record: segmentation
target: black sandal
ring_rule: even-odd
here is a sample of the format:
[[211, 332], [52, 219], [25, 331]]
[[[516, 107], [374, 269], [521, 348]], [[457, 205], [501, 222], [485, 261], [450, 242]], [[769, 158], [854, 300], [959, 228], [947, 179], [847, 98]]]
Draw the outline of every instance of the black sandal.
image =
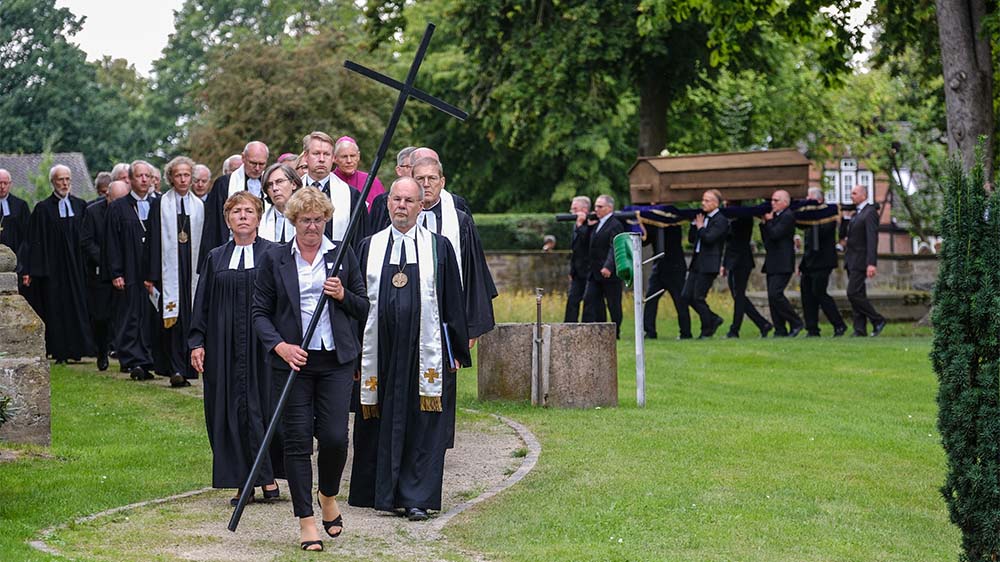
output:
[[263, 497], [264, 500], [271, 500], [279, 498], [280, 493], [280, 489], [275, 481], [275, 487], [272, 491], [265, 488], [267, 487], [262, 487]]
[[[322, 540], [316, 540], [312, 541], [301, 541], [300, 546], [301, 550], [309, 552], [322, 552], [324, 549]], [[309, 547], [317, 545], [321, 548], [315, 549], [310, 549]]]
[[[323, 520], [322, 524], [324, 528], [330, 537], [337, 538], [343, 531], [343, 519], [342, 514], [337, 516], [333, 521], [327, 521]], [[334, 534], [329, 530], [333, 527], [339, 527], [341, 529]]]
[[[236, 495], [230, 499], [230, 503], [231, 507], [237, 507], [242, 493], [238, 490]], [[256, 498], [255, 497], [255, 493], [252, 493], [248, 499], [247, 504], [254, 503]]]

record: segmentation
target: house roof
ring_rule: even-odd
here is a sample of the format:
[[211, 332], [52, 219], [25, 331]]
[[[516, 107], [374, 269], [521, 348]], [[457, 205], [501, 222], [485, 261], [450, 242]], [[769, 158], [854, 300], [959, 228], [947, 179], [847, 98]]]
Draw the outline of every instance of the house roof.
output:
[[[83, 154], [79, 152], [52, 154], [53, 164], [61, 164], [70, 168], [72, 181], [71, 194], [86, 200], [90, 200], [96, 197], [96, 191]], [[27, 187], [31, 185], [30, 176], [38, 174], [44, 155], [40, 154], [0, 154], [0, 168], [6, 169], [11, 175], [12, 187]]]

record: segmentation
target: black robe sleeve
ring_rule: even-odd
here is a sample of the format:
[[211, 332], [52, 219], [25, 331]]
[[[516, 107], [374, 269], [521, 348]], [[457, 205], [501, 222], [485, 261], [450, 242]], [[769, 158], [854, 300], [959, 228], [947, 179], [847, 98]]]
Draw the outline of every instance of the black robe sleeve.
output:
[[477, 338], [493, 329], [495, 322], [492, 299], [498, 296], [494, 281], [486, 263], [485, 257], [477, 231], [469, 216], [459, 210], [457, 214], [459, 218], [462, 256], [462, 279], [465, 291], [465, 310], [469, 338]]
[[161, 196], [151, 201], [150, 205], [146, 245], [148, 257], [148, 271], [145, 275], [145, 280], [159, 284], [162, 275], [161, 268], [162, 251], [161, 228]]
[[456, 256], [450, 243], [443, 236], [435, 235], [439, 258], [438, 268], [439, 272], [438, 298], [440, 317], [448, 332], [453, 358], [463, 367], [471, 367], [471, 355], [468, 345], [470, 334], [467, 328], [467, 321], [461, 280], [458, 273], [458, 266]]
[[190, 349], [204, 347], [206, 338], [206, 331], [211, 313], [209, 309], [210, 305], [209, 292], [214, 282], [215, 272], [215, 263], [219, 258], [218, 254], [225, 253], [225, 248], [220, 248], [216, 251], [210, 252], [206, 259], [203, 269], [200, 275], [194, 300], [191, 323], [188, 335], [188, 344]]

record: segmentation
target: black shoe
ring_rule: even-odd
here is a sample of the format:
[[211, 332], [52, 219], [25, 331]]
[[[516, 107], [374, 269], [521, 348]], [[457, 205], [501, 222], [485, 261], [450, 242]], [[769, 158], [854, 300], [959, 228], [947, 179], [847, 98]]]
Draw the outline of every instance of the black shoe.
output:
[[133, 380], [146, 380], [148, 373], [141, 367], [136, 367], [130, 368], [130, 378]]
[[55, 361], [55, 365], [67, 364], [65, 363], [68, 362], [64, 359], [56, 359]]
[[851, 337], [867, 337], [867, 334], [863, 332], [855, 331], [853, 333], [852, 331]]
[[131, 368], [123, 364], [120, 364], [119, 372], [124, 373], [129, 373], [131, 370]]
[[833, 337], [841, 337], [845, 334], [847, 330], [847, 326], [841, 326], [843, 327], [839, 327], [835, 328], [834, 332]]
[[278, 499], [280, 495], [280, 490], [275, 481], [275, 487], [273, 490], [269, 490], [262, 486], [263, 500], [268, 501]]
[[[330, 521], [322, 520], [322, 524], [328, 535], [333, 538], [336, 538], [340, 536], [343, 530], [343, 519], [342, 514], [337, 516], [334, 520]], [[331, 532], [331, 528], [337, 527], [341, 528], [335, 532]], [[425, 516], [426, 519], [426, 513]]]
[[173, 388], [177, 388], [188, 387], [192, 385], [188, 382], [181, 374], [174, 373], [170, 378], [170, 386]]
[[705, 339], [713, 337], [718, 328], [721, 327], [724, 321], [721, 317], [717, 316], [712, 321], [707, 330], [703, 329], [702, 333], [699, 337], [699, 339]]
[[788, 337], [794, 338], [795, 337], [800, 333], [802, 332], [803, 328], [804, 327], [800, 325], [792, 328], [788, 335]]
[[100, 354], [97, 359], [97, 366], [98, 370], [103, 372], [107, 370], [109, 366], [109, 359], [107, 354]]
[[879, 323], [874, 325], [873, 330], [871, 337], [877, 337], [882, 332], [886, 325], [886, 321], [884, 320]]
[[735, 338], [737, 339], [740, 337], [738, 332], [729, 331], [725, 336], [727, 339], [731, 339]]
[[653, 340], [657, 339], [657, 334], [653, 333], [646, 332], [644, 335], [644, 339], [648, 339]]
[[763, 328], [760, 328], [760, 332], [761, 338], [767, 338], [769, 333], [774, 329], [774, 327], [771, 323], [767, 323]]
[[411, 521], [423, 521], [428, 519], [428, 514], [424, 509], [412, 507], [410, 508], [406, 508], [406, 517]]
[[816, 337], [820, 337], [820, 333], [816, 332], [808, 332], [805, 337], [810, 338]]
[[689, 335], [680, 335], [675, 339], [680, 340], [687, 340], [692, 339], [692, 335], [688, 334]]
[[[238, 489], [236, 495], [230, 499], [230, 507], [237, 507], [239, 503], [241, 493]], [[255, 493], [252, 493], [248, 499], [247, 504], [254, 503], [256, 500]]]
[[[323, 540], [316, 540], [314, 541], [301, 541], [300, 546], [301, 550], [309, 552], [322, 552], [324, 549]], [[314, 546], [318, 546], [320, 548], [309, 548]]]

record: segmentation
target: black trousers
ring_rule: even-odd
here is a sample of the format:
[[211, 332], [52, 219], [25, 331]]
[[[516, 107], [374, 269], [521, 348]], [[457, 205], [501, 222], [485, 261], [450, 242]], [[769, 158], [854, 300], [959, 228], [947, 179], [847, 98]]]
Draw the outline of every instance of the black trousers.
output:
[[867, 298], [866, 283], [866, 270], [848, 270], [848, 277], [847, 296], [851, 304], [853, 320], [854, 332], [860, 334], [867, 334], [866, 320], [870, 320], [873, 326], [885, 321], [885, 318], [876, 311]]
[[[317, 472], [320, 493], [328, 497], [338, 495], [348, 452], [348, 418], [355, 363], [342, 364], [337, 361], [336, 352], [309, 350], [307, 363], [297, 374], [291, 388], [282, 418], [284, 433], [284, 463], [295, 516], [300, 518], [313, 516], [311, 455], [313, 450], [313, 436], [318, 442]], [[275, 378], [284, 384], [289, 374], [284, 365], [273, 370]]]
[[734, 303], [734, 310], [732, 323], [729, 332], [735, 334], [739, 334], [744, 316], [749, 317], [759, 330], [763, 330], [770, 323], [756, 308], [746, 295], [746, 291], [752, 270], [748, 268], [734, 269], [727, 270], [727, 281]]
[[592, 277], [587, 283], [584, 294], [583, 322], [607, 322], [607, 314], [610, 313], [611, 320], [616, 324], [616, 333], [619, 338], [622, 319], [622, 281], [616, 277], [597, 280]]
[[822, 309], [827, 318], [836, 330], [846, 330], [846, 325], [836, 305], [835, 301], [828, 293], [828, 286], [831, 269], [819, 269], [821, 270], [802, 271], [800, 279], [801, 295], [805, 325], [807, 332], [812, 335], [820, 335], [819, 322], [819, 310]]
[[785, 296], [784, 291], [793, 273], [782, 273], [780, 274], [766, 274], [768, 300], [772, 322], [775, 328], [775, 335], [786, 335], [791, 330], [802, 326], [803, 322]]
[[688, 274], [682, 290], [682, 295], [685, 301], [699, 316], [701, 323], [701, 334], [707, 334], [709, 327], [722, 322], [722, 318], [713, 312], [707, 304], [706, 297], [717, 275], [713, 273], [700, 273], [692, 271]]
[[580, 306], [583, 300], [587, 280], [583, 277], [575, 276], [571, 276], [570, 282], [568, 290], [566, 307], [564, 319], [564, 323], [576, 323], [580, 321]]
[[[677, 314], [679, 333], [680, 337], [691, 337], [691, 320], [688, 306], [682, 295], [686, 274], [684, 270], [674, 271], [665, 270], [661, 271], [654, 266], [653, 271], [650, 276], [646, 293], [647, 297], [663, 289], [670, 295]], [[657, 336], [656, 319], [660, 295], [647, 301], [644, 308], [644, 331], [647, 336], [655, 338]]]

